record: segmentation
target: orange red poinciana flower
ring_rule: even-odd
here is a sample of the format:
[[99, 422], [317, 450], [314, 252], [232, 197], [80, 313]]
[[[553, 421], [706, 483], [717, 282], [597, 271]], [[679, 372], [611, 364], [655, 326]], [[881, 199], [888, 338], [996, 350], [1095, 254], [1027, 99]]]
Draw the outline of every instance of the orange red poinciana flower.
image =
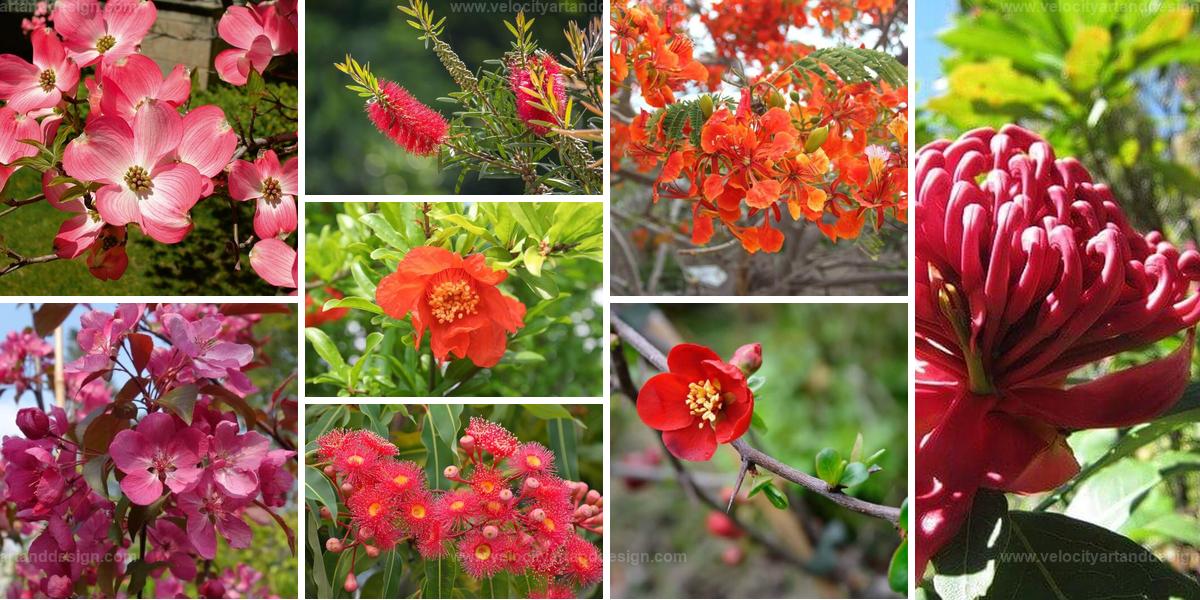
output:
[[[775, 42], [774, 33], [787, 31], [779, 26], [751, 37], [733, 35], [741, 29], [722, 10], [750, 19], [785, 11], [790, 25], [803, 25], [804, 14], [792, 15], [785, 3], [768, 2], [752, 7], [728, 0], [717, 4], [703, 19], [718, 42], [718, 55], [739, 51], [748, 58], [761, 60], [766, 73], [741, 89], [738, 101], [710, 96], [676, 98], [685, 89], [718, 89], [721, 85], [722, 64], [706, 65], [695, 58], [678, 7], [669, 1], [636, 2], [613, 8], [612, 86], [631, 85], [654, 110], [642, 110], [627, 123], [615, 117], [611, 136], [614, 169], [635, 168], [642, 173], [660, 169], [651, 189], [654, 202], [664, 197], [692, 203], [692, 243], [708, 244], [720, 222], [750, 252], [777, 252], [783, 247], [783, 217], [813, 222], [831, 240], [857, 238], [870, 216], [877, 229], [888, 215], [905, 223], [907, 210], [907, 90], [882, 83], [844, 84], [830, 71], [828, 79], [794, 80], [789, 65], [812, 50], [804, 45], [779, 43], [772, 47], [787, 60], [772, 60], [752, 50], [760, 43]], [[699, 102], [704, 119], [688, 118], [682, 127], [665, 128], [671, 104]], [[865, 10], [888, 10], [886, 3], [873, 2]]]
[[481, 368], [495, 366], [506, 351], [508, 333], [514, 333], [524, 325], [525, 306], [519, 301], [502, 293], [496, 286], [506, 279], [507, 273], [489, 268], [482, 253], [464, 258], [440, 247], [422, 246], [413, 249], [401, 260], [395, 272], [383, 278], [377, 288], [376, 301], [388, 316], [401, 320], [410, 315], [415, 333], [415, 345], [419, 346], [425, 331], [429, 329], [431, 347], [435, 358], [444, 362], [451, 356], [468, 359]]

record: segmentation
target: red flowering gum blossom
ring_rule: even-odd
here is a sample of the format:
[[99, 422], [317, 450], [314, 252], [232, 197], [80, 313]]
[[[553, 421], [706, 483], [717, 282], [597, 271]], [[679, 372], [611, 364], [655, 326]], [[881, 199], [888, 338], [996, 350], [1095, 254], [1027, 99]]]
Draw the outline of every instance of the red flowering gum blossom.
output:
[[[532, 122], [539, 121], [555, 123], [565, 110], [566, 104], [565, 87], [561, 73], [561, 68], [551, 56], [541, 55], [530, 59], [539, 62], [540, 66], [525, 66], [515, 63], [510, 66], [510, 86], [516, 97], [516, 107], [517, 115], [526, 126], [537, 135], [544, 135], [549, 132], [549, 127]], [[543, 103], [535, 91], [545, 95], [548, 90], [553, 97], [558, 113], [554, 114], [536, 105], [549, 105], [550, 98], [546, 98]], [[532, 68], [541, 68], [541, 85], [537, 86], [533, 81], [531, 74]]]
[[744, 374], [736, 367], [722, 361], [716, 353], [705, 347], [692, 344], [681, 344], [673, 347], [668, 356], [669, 372], [656, 375], [648, 380], [640, 390], [637, 401], [637, 411], [642, 421], [652, 428], [663, 432], [663, 442], [671, 453], [682, 460], [707, 461], [714, 455], [717, 444], [730, 442], [742, 436], [749, 427], [753, 410], [753, 395], [746, 383]]
[[938, 141], [923, 148], [918, 154], [916, 220], [917, 476], [917, 573], [957, 533], [979, 487], [1015, 493], [1033, 493], [1053, 489], [1075, 475], [1079, 468], [1062, 432], [1088, 428], [1128, 426], [1152, 418], [1170, 407], [1186, 387], [1194, 334], [1190, 331], [1180, 348], [1164, 358], [1082, 383], [1067, 385], [1067, 375], [1085, 364], [1174, 335], [1200, 321], [1200, 297], [1192, 289], [1200, 274], [1200, 253], [1178, 250], [1155, 233], [1142, 236], [1131, 227], [1107, 185], [1094, 183], [1085, 167], [1073, 158], [1055, 160], [1053, 149], [1037, 135], [1011, 124], [998, 131], [980, 128], [952, 141]]
[[468, 358], [479, 367], [493, 367], [505, 353], [507, 341], [506, 332], [515, 333], [522, 325], [526, 307], [517, 300], [502, 294], [496, 286], [506, 279], [508, 273], [489, 269], [481, 253], [464, 258], [443, 248], [422, 246], [413, 249], [403, 258], [394, 273], [383, 278], [376, 290], [376, 301], [386, 314], [400, 320], [411, 314], [415, 334], [415, 344], [419, 347], [424, 331], [429, 329], [432, 351], [439, 361], [446, 361], [451, 354], [458, 358]]
[[380, 80], [381, 95], [368, 101], [366, 107], [366, 111], [370, 119], [381, 132], [410, 153], [421, 156], [430, 156], [437, 152], [447, 136], [449, 125], [442, 115], [413, 97], [405, 88], [391, 81]]

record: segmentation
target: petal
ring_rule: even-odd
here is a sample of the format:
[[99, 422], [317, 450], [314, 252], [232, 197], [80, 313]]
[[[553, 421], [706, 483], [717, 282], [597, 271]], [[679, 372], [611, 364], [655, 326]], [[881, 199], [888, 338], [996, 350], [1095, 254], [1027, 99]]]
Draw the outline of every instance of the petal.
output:
[[397, 268], [397, 273], [403, 273], [409, 276], [422, 276], [431, 275], [446, 269], [463, 268], [463, 258], [455, 253], [439, 247], [427, 246], [419, 246], [409, 251], [400, 262]]
[[199, 480], [204, 471], [200, 468], [195, 466], [183, 466], [177, 465], [177, 468], [168, 475], [166, 479], [166, 484], [172, 492], [177, 494], [186, 492], [190, 488]]
[[483, 254], [473, 254], [465, 259], [462, 264], [462, 268], [476, 280], [487, 285], [494, 286], [504, 281], [507, 277], [507, 272], [493, 270], [487, 266], [485, 258]]
[[101, 9], [97, 0], [59, 0], [53, 4], [52, 18], [54, 27], [67, 41], [69, 45], [87, 47], [94, 46], [95, 40], [104, 35], [104, 26]]
[[203, 183], [203, 177], [190, 165], [179, 163], [153, 173], [153, 188], [149, 195], [139, 199], [139, 207], [141, 218], [139, 223], [145, 232], [154, 239], [163, 243], [172, 244], [181, 241], [193, 227], [188, 213], [198, 200]]
[[1178, 400], [1188, 383], [1190, 362], [1195, 335], [1192, 329], [1184, 343], [1167, 357], [1101, 377], [1090, 382], [1065, 389], [1045, 388], [1012, 389], [1003, 406], [1005, 410], [1014, 414], [1036, 417], [1060, 428], [1077, 429], [1124, 427], [1149, 420], [1166, 410]]
[[145, 506], [153, 503], [161, 497], [163, 489], [162, 484], [156, 476], [147, 470], [142, 469], [127, 474], [120, 482], [120, 487], [133, 504]]
[[397, 272], [386, 276], [379, 282], [376, 291], [376, 302], [384, 311], [387, 315], [395, 319], [402, 319], [410, 312], [415, 310], [425, 291], [425, 279], [421, 277], [415, 277]]
[[248, 525], [242, 520], [236, 517], [231, 514], [227, 514], [219, 520], [217, 526], [223, 536], [232, 548], [245, 548], [249, 547], [252, 539], [252, 531]]
[[487, 368], [495, 366], [503, 356], [506, 350], [507, 338], [503, 328], [491, 322], [485, 322], [485, 324], [471, 333], [468, 338], [467, 356], [476, 366]]
[[678, 458], [691, 461], [707, 461], [711, 459], [715, 451], [717, 445], [712, 427], [704, 426], [689, 426], [680, 429], [663, 432], [662, 437], [664, 443], [669, 451]]
[[642, 421], [651, 428], [662, 431], [667, 431], [684, 428], [694, 428], [697, 420], [690, 412], [687, 406], [688, 388], [688, 381], [674, 373], [660, 373], [647, 380], [640, 390], [637, 399], [637, 412]]
[[227, 494], [237, 497], [248, 497], [258, 489], [258, 481], [257, 474], [252, 471], [231, 468], [217, 469], [213, 479]]
[[246, 58], [252, 68], [260, 74], [264, 72], [266, 68], [269, 64], [274, 54], [271, 40], [265, 35], [259, 35], [254, 41], [246, 54]]
[[476, 286], [481, 300], [481, 312], [498, 325], [509, 332], [514, 333], [522, 326], [526, 308], [521, 302], [500, 292], [497, 288], [484, 286]]
[[33, 63], [38, 67], [39, 71], [49, 68], [57, 70], [65, 61], [66, 53], [58, 36], [53, 30], [45, 28], [36, 28], [30, 35], [33, 48]]
[[7, 106], [20, 113], [26, 113], [37, 110], [54, 107], [63, 98], [60, 90], [56, 88], [46, 91], [37, 85], [15, 90], [9, 99]]
[[134, 164], [132, 151], [134, 134], [131, 128], [119, 117], [100, 117], [87, 125], [84, 135], [78, 137], [69, 144], [64, 153], [63, 163], [65, 171], [69, 176], [86, 181], [101, 181], [113, 184], [121, 183], [127, 170]]
[[255, 13], [243, 6], [230, 6], [225, 12], [218, 24], [218, 32], [221, 38], [233, 46], [244, 50], [250, 48], [256, 38], [264, 33], [264, 28], [262, 23]]
[[210, 560], [216, 557], [216, 532], [213, 525], [206, 516], [198, 513], [189, 513], [187, 523], [187, 530], [189, 538], [196, 550], [202, 557]]
[[297, 289], [297, 251], [285, 242], [274, 238], [270, 238], [256, 243], [250, 253], [251, 266], [259, 276], [272, 285], [290, 289]]
[[243, 160], [236, 160], [230, 170], [228, 183], [230, 196], [236, 200], [246, 200], [260, 197], [263, 178], [256, 164]]
[[236, 49], [228, 49], [219, 53], [214, 60], [214, 65], [221, 80], [236, 86], [244, 85], [247, 81], [248, 69], [242, 69], [243, 61], [246, 56], [246, 50]]
[[292, 196], [284, 196], [279, 202], [271, 203], [260, 197], [258, 200], [253, 222], [256, 235], [261, 239], [275, 237], [295, 231], [297, 226], [297, 210], [295, 202]]
[[988, 468], [985, 474], [986, 486], [1005, 491], [1020, 493], [1036, 493], [1053, 489], [1064, 483], [1078, 473], [1079, 466], [1064, 436], [1051, 426], [1033, 419], [1011, 416], [1001, 413], [992, 413], [986, 418], [985, 428], [988, 438], [987, 443], [991, 451]]
[[109, 453], [114, 463], [122, 472], [131, 473], [137, 471], [144, 471], [149, 462], [147, 457], [150, 450], [146, 440], [139, 432], [127, 429], [117, 433], [110, 444]]
[[[156, 94], [157, 99], [168, 103], [176, 107], [180, 106], [187, 102], [190, 92], [191, 74], [189, 69], [184, 64], [177, 64], [163, 81]], [[215, 107], [214, 105], [204, 105]]]
[[164, 157], [174, 152], [182, 139], [183, 129], [182, 118], [176, 110], [165, 103], [150, 101], [140, 107], [133, 118], [132, 125], [134, 134], [133, 155], [136, 163], [151, 170]]
[[282, 178], [280, 181], [283, 193], [296, 196], [299, 192], [298, 179], [298, 157], [293, 157], [282, 164]]
[[781, 193], [781, 186], [778, 180], [769, 179], [759, 181], [754, 184], [747, 194], [746, 198], [746, 202], [749, 207], [761, 209], [768, 208], [774, 204], [780, 197]]
[[76, 258], [85, 252], [96, 240], [104, 224], [102, 220], [94, 220], [88, 212], [71, 218], [64, 222], [60, 227], [54, 239], [54, 249], [59, 258], [68, 259]]
[[[223, 171], [232, 158], [237, 146], [237, 138], [221, 109], [215, 105], [204, 105], [189, 112], [183, 119], [183, 132], [177, 152], [179, 160], [193, 166], [205, 177], [214, 177]], [[231, 172], [230, 183], [232, 196], [233, 177]]]
[[122, 43], [135, 45], [140, 43], [149, 31], [156, 20], [157, 11], [153, 2], [146, 0], [108, 0], [105, 5], [104, 16], [108, 32], [118, 39]]
[[105, 222], [112, 225], [121, 226], [131, 223], [136, 223], [140, 221], [141, 215], [137, 196], [132, 192], [122, 187], [115, 185], [109, 185], [97, 191], [96, 208]]
[[156, 62], [143, 55], [133, 54], [105, 69], [103, 74], [105, 92], [100, 103], [105, 114], [117, 114], [129, 120], [135, 113], [137, 104], [148, 98], [155, 98], [163, 80], [162, 74]]
[[701, 363], [706, 360], [720, 361], [720, 357], [709, 348], [694, 344], [685, 343], [674, 346], [668, 354], [668, 366], [670, 372], [683, 376], [690, 381], [698, 381], [704, 379], [706, 375]]
[[6, 99], [20, 89], [36, 86], [39, 73], [37, 67], [15, 55], [9, 54], [0, 54], [0, 99]]

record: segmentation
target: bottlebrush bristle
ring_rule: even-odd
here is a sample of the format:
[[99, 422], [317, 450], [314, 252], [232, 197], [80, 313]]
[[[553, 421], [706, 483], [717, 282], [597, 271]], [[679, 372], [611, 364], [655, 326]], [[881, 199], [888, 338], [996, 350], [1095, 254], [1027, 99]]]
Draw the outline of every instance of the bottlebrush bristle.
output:
[[449, 128], [448, 123], [442, 115], [413, 97], [405, 88], [391, 81], [381, 80], [380, 85], [384, 100], [372, 100], [367, 103], [366, 112], [378, 129], [407, 151], [415, 155], [428, 156], [436, 153], [445, 139]]
[[[557, 116], [535, 105], [538, 97], [524, 90], [534, 88], [529, 68], [514, 64], [510, 66], [509, 84], [516, 97], [516, 108], [518, 117], [537, 135], [544, 135], [549, 131], [549, 127], [531, 122], [533, 121], [556, 122]], [[543, 82], [547, 77], [551, 83], [551, 90], [556, 100], [559, 116], [564, 112], [566, 102], [565, 89], [560, 67], [557, 62], [547, 55], [532, 58], [540, 62], [544, 71]]]

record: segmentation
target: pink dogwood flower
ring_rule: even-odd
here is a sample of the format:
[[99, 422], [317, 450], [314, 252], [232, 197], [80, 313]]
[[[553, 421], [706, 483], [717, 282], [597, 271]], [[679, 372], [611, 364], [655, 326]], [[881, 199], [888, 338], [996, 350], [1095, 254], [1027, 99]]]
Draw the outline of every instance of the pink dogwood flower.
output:
[[158, 412], [146, 416], [135, 429], [121, 431], [113, 439], [109, 451], [115, 465], [126, 476], [121, 480], [120, 487], [133, 504], [150, 505], [162, 495], [164, 485], [176, 494], [182, 493], [199, 480], [203, 470], [197, 466], [200, 461], [197, 451], [203, 448], [204, 438], [198, 431], [189, 427], [178, 428], [174, 417], [166, 413]]
[[243, 160], [236, 161], [230, 170], [229, 189], [231, 198], [241, 201], [257, 199], [254, 221], [255, 234], [261, 239], [272, 238], [295, 231], [297, 226], [297, 213], [295, 197], [298, 192], [298, 159], [294, 157], [281, 164], [273, 150], [268, 150], [253, 163]]
[[164, 317], [163, 322], [167, 336], [171, 341], [175, 350], [190, 360], [193, 372], [197, 377], [224, 378], [230, 370], [239, 370], [253, 359], [253, 346], [224, 341], [219, 336], [222, 325], [222, 319], [211, 316], [192, 321], [172, 312]]
[[177, 65], [165, 79], [156, 61], [144, 55], [132, 54], [117, 61], [103, 71], [103, 95], [101, 101], [102, 114], [119, 116], [131, 121], [138, 109], [149, 101], [157, 100], [175, 109], [187, 102], [190, 92], [190, 73], [182, 63]]
[[218, 32], [221, 38], [235, 48], [223, 51], [216, 56], [214, 64], [220, 78], [233, 85], [240, 86], [246, 84], [251, 68], [262, 75], [273, 57], [290, 52], [295, 46], [295, 33], [289, 34], [290, 22], [278, 14], [274, 6], [261, 4], [251, 8], [231, 5], [218, 23]]
[[297, 251], [285, 242], [276, 238], [261, 239], [250, 251], [250, 264], [257, 274], [270, 284], [284, 288], [297, 289]]
[[187, 519], [187, 531], [190, 540], [201, 557], [208, 559], [214, 558], [216, 553], [216, 536], [218, 532], [232, 548], [248, 548], [252, 538], [252, 531], [239, 515], [241, 509], [248, 505], [248, 500], [231, 497], [223, 492], [214, 482], [212, 477], [206, 473], [192, 490], [178, 498], [178, 502]]
[[67, 174], [77, 179], [105, 183], [96, 193], [96, 208], [107, 223], [118, 226], [136, 222], [151, 238], [164, 243], [178, 243], [192, 228], [189, 212], [199, 198], [204, 185], [204, 178], [194, 166], [172, 161], [183, 135], [182, 117], [166, 104], [153, 101], [142, 106], [133, 118], [132, 126], [117, 116], [102, 116], [88, 124], [84, 133], [67, 146], [63, 161]]
[[258, 471], [269, 450], [269, 441], [259, 433], [251, 431], [240, 435], [237, 422], [223, 421], [217, 425], [209, 443], [210, 473], [214, 482], [227, 495], [240, 498], [252, 497], [259, 488]]
[[0, 99], [7, 100], [7, 106], [20, 113], [55, 107], [64, 96], [74, 97], [80, 75], [79, 66], [68, 57], [60, 39], [52, 30], [42, 28], [33, 32], [31, 39], [33, 46], [33, 60], [32, 64], [14, 55], [8, 54], [0, 55]]
[[39, 140], [41, 136], [38, 122], [33, 118], [14, 110], [9, 106], [2, 106], [0, 110], [0, 189], [2, 189], [11, 175], [18, 167], [5, 166], [21, 158], [34, 155], [38, 152], [35, 146], [23, 142], [22, 140]]
[[85, 67], [101, 61], [104, 67], [134, 53], [154, 23], [157, 13], [154, 3], [148, 0], [108, 0], [102, 11], [97, 0], [57, 0], [51, 17], [71, 56], [80, 67]]
[[53, 246], [57, 255], [63, 259], [73, 259], [83, 254], [96, 242], [105, 224], [102, 218], [97, 211], [88, 209], [82, 199], [78, 198], [62, 202], [61, 198], [71, 187], [66, 183], [51, 185], [51, 182], [61, 174], [56, 168], [52, 168], [43, 173], [43, 193], [50, 205], [58, 210], [76, 215], [63, 222], [54, 240]]

